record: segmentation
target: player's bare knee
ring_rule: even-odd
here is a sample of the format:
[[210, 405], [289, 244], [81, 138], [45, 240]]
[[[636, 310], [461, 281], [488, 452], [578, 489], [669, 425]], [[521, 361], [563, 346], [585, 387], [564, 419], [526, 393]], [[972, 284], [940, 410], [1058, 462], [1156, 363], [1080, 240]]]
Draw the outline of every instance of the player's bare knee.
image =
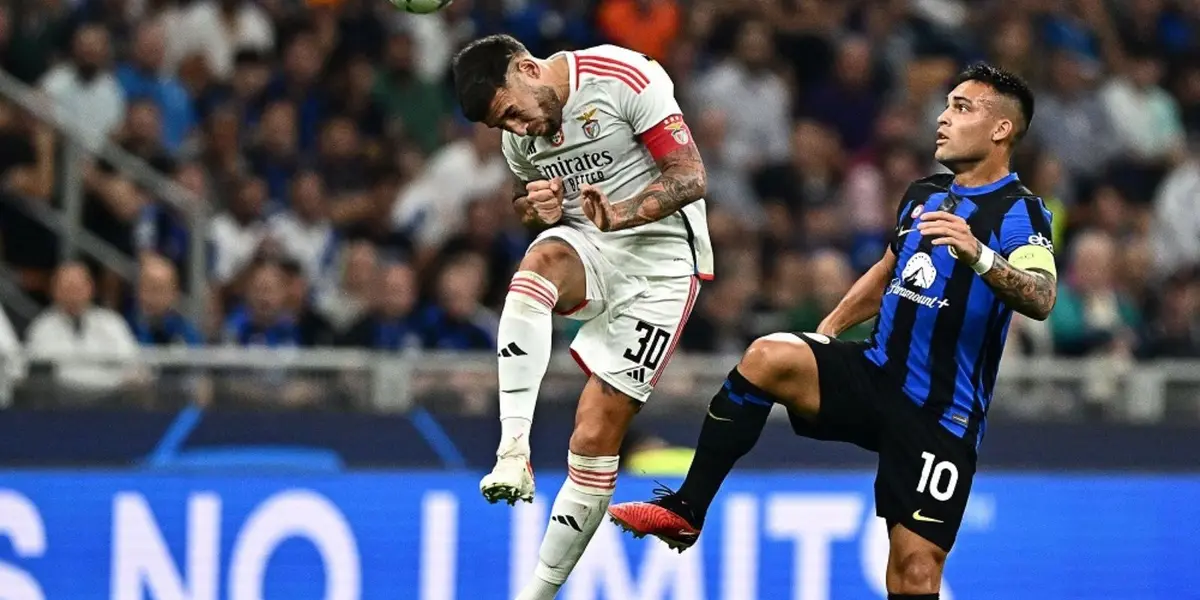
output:
[[900, 585], [902, 589], [892, 591], [901, 593], [912, 594], [935, 593], [939, 588], [945, 560], [945, 554], [939, 551], [927, 549], [923, 549], [915, 551], [907, 552], [902, 551], [892, 561], [895, 579]]
[[597, 377], [593, 377], [586, 386], [577, 409], [575, 426], [570, 439], [570, 449], [574, 453], [585, 456], [611, 456], [617, 454], [630, 422], [641, 407], [641, 403]]
[[739, 371], [751, 381], [763, 387], [769, 387], [771, 383], [797, 375], [797, 369], [803, 363], [800, 359], [804, 344], [798, 337], [793, 341], [786, 341], [779, 337], [765, 336], [757, 339], [746, 350], [738, 366]]
[[518, 270], [535, 272], [561, 288], [566, 284], [569, 276], [577, 265], [581, 266], [580, 260], [574, 250], [564, 242], [552, 239], [541, 242], [533, 246], [523, 258]]

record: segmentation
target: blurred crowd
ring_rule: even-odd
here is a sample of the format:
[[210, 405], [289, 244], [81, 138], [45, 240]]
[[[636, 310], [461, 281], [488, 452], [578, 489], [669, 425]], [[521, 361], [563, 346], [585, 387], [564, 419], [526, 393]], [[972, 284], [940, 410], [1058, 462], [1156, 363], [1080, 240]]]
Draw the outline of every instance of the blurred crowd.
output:
[[[12, 339], [47, 352], [95, 349], [133, 352], [138, 345], [336, 346], [381, 349], [492, 350], [502, 294], [529, 240], [510, 210], [509, 180], [497, 133], [462, 121], [449, 88], [449, 61], [459, 46], [483, 34], [511, 32], [539, 56], [610, 41], [643, 52], [666, 65], [708, 168], [710, 225], [718, 257], [717, 280], [706, 286], [681, 342], [685, 352], [740, 352], [756, 335], [779, 330], [813, 330], [860, 273], [881, 255], [907, 183], [941, 168], [931, 162], [935, 124], [951, 77], [966, 64], [983, 58], [1027, 77], [1037, 92], [1037, 115], [1015, 166], [1023, 181], [1051, 207], [1061, 283], [1058, 305], [1048, 322], [1015, 321], [1009, 349], [1031, 355], [1200, 358], [1200, 2], [1189, 0], [457, 0], [438, 15], [407, 15], [378, 0], [30, 0], [0, 4], [0, 66], [38, 91], [37, 99], [71, 129], [87, 155], [107, 142], [117, 145], [191, 193], [188, 203], [162, 197], [103, 159], [67, 164], [64, 137], [11, 102], [0, 100], [0, 231], [6, 274], [46, 309], [31, 323], [17, 319]], [[62, 208], [65, 174], [82, 178], [82, 226], [139, 266], [131, 279], [90, 260], [61, 262], [60, 239], [32, 214], [38, 206]], [[864, 338], [870, 322], [846, 334]]]

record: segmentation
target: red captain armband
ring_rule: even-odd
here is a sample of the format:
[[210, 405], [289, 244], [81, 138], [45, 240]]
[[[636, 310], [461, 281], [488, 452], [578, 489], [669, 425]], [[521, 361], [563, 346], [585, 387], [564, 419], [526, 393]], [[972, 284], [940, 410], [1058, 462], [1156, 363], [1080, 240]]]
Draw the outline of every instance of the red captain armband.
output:
[[692, 142], [690, 130], [679, 113], [668, 117], [641, 134], [640, 138], [643, 144], [648, 150], [654, 159], [658, 160], [667, 154], [681, 147], [686, 146]]

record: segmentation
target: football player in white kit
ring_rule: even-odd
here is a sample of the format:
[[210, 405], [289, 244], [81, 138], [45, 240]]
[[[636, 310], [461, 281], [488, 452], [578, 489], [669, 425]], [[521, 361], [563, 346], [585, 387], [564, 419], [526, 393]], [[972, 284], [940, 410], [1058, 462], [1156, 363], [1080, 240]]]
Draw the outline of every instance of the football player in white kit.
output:
[[631, 420], [649, 396], [673, 353], [703, 281], [711, 278], [714, 266], [703, 198], [707, 175], [675, 98], [671, 79], [659, 64], [641, 54], [612, 45], [536, 58], [515, 38], [499, 34], [472, 42], [454, 58], [454, 81], [459, 102], [467, 119], [503, 129], [503, 152], [517, 180], [513, 204], [526, 226], [539, 230], [511, 282], [499, 324], [498, 349], [501, 437], [495, 468], [480, 482], [481, 492], [490, 502], [532, 500], [534, 487], [528, 439], [539, 388], [550, 359], [553, 311], [584, 322], [569, 350], [589, 378], [580, 397], [568, 455], [568, 478], [555, 499], [534, 576], [517, 600], [550, 600], [556, 595], [607, 511], [618, 472], [618, 451]]

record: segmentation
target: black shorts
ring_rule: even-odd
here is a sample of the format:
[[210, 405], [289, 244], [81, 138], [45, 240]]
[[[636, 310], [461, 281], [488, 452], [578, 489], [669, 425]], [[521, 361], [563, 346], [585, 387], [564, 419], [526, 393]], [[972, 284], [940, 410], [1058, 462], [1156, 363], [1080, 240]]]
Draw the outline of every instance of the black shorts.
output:
[[876, 515], [887, 520], [889, 529], [897, 522], [949, 552], [960, 528], [977, 464], [976, 448], [944, 428], [936, 416], [924, 411], [903, 393], [901, 383], [895, 381], [865, 356], [866, 343], [840, 341], [817, 335], [799, 334], [808, 343], [816, 359], [820, 389], [820, 410], [815, 421], [794, 413], [788, 414], [797, 435], [820, 440], [849, 442], [879, 454], [875, 486]]

